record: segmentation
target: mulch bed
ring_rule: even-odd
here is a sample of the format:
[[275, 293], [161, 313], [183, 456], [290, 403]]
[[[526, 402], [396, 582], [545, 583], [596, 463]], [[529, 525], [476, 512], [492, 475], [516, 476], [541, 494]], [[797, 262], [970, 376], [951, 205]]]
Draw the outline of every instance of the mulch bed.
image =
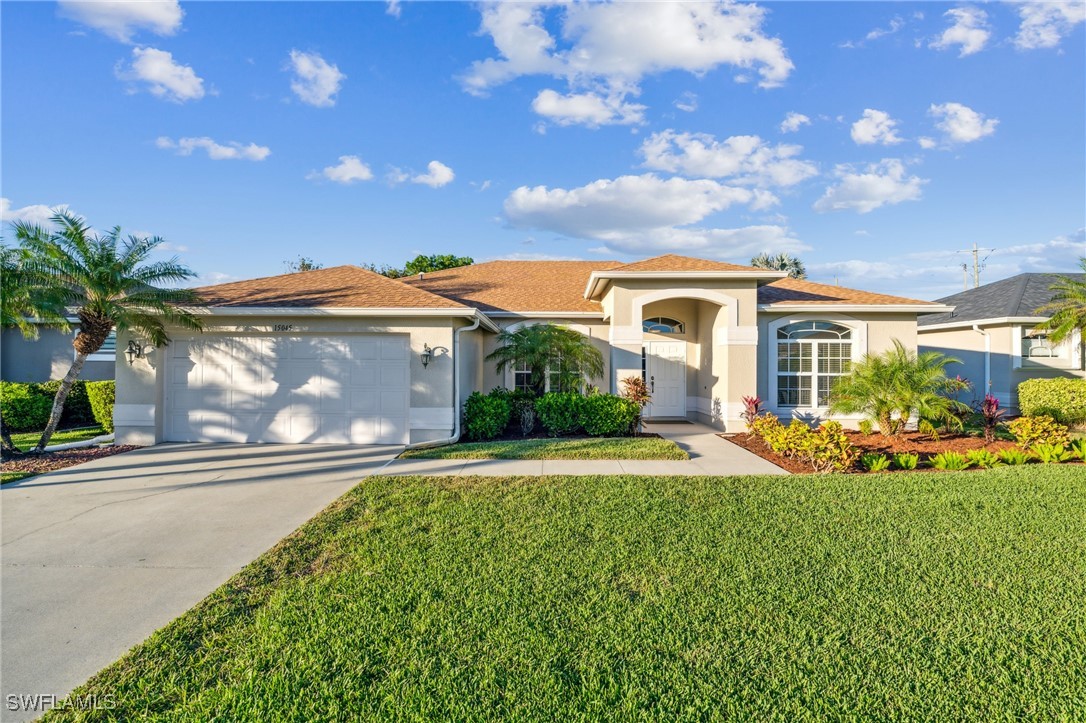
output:
[[[957, 434], [941, 436], [937, 442], [927, 435], [911, 432], [889, 438], [880, 434], [864, 435], [857, 431], [845, 430], [852, 444], [863, 453], [881, 453], [888, 456], [898, 452], [918, 454], [922, 462], [937, 454], [949, 451], [964, 453], [970, 450], [983, 448], [995, 453], [1002, 449], [1016, 447], [1011, 441], [996, 441], [985, 445], [983, 438]], [[752, 434], [743, 433], [731, 435], [718, 435], [792, 473], [807, 474], [813, 471], [811, 466], [805, 462], [778, 455], [768, 448], [760, 438]], [[856, 471], [864, 471], [857, 466]]]
[[4, 460], [2, 466], [3, 472], [31, 472], [35, 475], [66, 468], [81, 464], [96, 459], [130, 451], [139, 448], [133, 445], [112, 445], [108, 446], [91, 447], [44, 453], [40, 455], [26, 455]]

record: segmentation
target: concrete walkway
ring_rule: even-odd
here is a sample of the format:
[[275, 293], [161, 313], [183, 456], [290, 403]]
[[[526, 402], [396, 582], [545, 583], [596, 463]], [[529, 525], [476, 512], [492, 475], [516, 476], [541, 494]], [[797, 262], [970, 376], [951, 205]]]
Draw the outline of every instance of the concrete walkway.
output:
[[690, 455], [690, 461], [651, 460], [641, 461], [619, 460], [482, 460], [396, 459], [382, 471], [383, 475], [470, 475], [503, 476], [560, 475], [606, 475], [610, 474], [694, 476], [769, 475], [788, 474], [785, 470], [718, 436], [719, 431], [700, 423], [648, 424], [645, 429], [673, 441]]
[[0, 719], [21, 720], [36, 717], [44, 711], [9, 711], [9, 696], [44, 694], [61, 697], [200, 600], [266, 550], [397, 455], [403, 447], [365, 447], [338, 445], [170, 445], [129, 452], [0, 487], [2, 534], [0, 538], [0, 672], [2, 676]]

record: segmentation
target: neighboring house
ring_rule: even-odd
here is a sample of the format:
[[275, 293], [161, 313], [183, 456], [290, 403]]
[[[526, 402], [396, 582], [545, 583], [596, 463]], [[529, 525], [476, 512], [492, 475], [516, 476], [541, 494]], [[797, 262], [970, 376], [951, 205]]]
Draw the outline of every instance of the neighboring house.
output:
[[[4, 381], [21, 382], [39, 382], [60, 379], [67, 373], [75, 357], [75, 351], [72, 345], [79, 323], [73, 323], [71, 331], [67, 332], [50, 328], [41, 328], [37, 339], [26, 339], [18, 329], [4, 329], [0, 341], [0, 376]], [[111, 334], [100, 351], [88, 357], [80, 375], [80, 379], [97, 381], [113, 379], [116, 359], [115, 334]]]
[[654, 391], [646, 416], [653, 419], [699, 419], [725, 430], [741, 430], [742, 396], [757, 394], [778, 414], [814, 419], [826, 416], [826, 397], [832, 381], [865, 353], [886, 350], [895, 338], [915, 349], [918, 315], [950, 311], [949, 306], [790, 279], [780, 272], [669, 254], [633, 263], [568, 261], [496, 261], [394, 280], [349, 265], [199, 289], [209, 303], [203, 335], [172, 330], [173, 343], [118, 366], [115, 419], [119, 443], [150, 444], [163, 441], [413, 443], [451, 438], [462, 402], [472, 391], [525, 385], [528, 370], [510, 369], [499, 375], [485, 356], [495, 349], [498, 330], [553, 321], [587, 335], [604, 355], [604, 378], [587, 380], [604, 391], [620, 392], [622, 378], [643, 374]]
[[[1001, 405], [1017, 413], [1017, 386], [1030, 378], [1085, 377], [1082, 334], [1077, 333], [1060, 344], [1053, 344], [1047, 335], [1035, 331], [1036, 325], [1048, 318], [1035, 310], [1051, 301], [1053, 295], [1049, 288], [1056, 280], [1056, 274], [1025, 273], [943, 298], [938, 302], [954, 307], [953, 311], [921, 317], [918, 322], [920, 349], [937, 351], [962, 359], [962, 364], [949, 366], [948, 371], [968, 379], [975, 386], [972, 395], [979, 399], [989, 392], [998, 398]], [[1080, 279], [1086, 278], [1086, 274], [1065, 274]]]

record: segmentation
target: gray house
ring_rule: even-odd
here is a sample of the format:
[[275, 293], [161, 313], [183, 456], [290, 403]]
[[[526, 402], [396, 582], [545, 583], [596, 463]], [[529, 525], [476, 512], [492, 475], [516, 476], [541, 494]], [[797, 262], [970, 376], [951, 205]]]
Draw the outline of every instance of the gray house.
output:
[[[75, 352], [72, 343], [79, 324], [74, 324], [70, 332], [47, 328], [42, 328], [38, 339], [25, 339], [18, 329], [4, 329], [0, 338], [0, 376], [4, 381], [19, 382], [40, 382], [63, 378], [74, 359]], [[115, 377], [116, 345], [115, 334], [111, 334], [99, 352], [89, 356], [79, 377], [87, 381], [109, 380]]]
[[[1083, 336], [1078, 333], [1056, 345], [1048, 336], [1034, 329], [1048, 317], [1037, 313], [1037, 309], [1051, 301], [1053, 295], [1049, 288], [1057, 279], [1055, 274], [1025, 273], [939, 299], [940, 303], [953, 307], [953, 311], [918, 317], [918, 345], [920, 350], [934, 350], [960, 358], [963, 364], [948, 368], [949, 373], [962, 375], [974, 384], [974, 394], [980, 399], [988, 390], [1013, 412], [1018, 412], [1018, 385], [1029, 378], [1085, 377]], [[1082, 281], [1086, 274], [1064, 274]]]

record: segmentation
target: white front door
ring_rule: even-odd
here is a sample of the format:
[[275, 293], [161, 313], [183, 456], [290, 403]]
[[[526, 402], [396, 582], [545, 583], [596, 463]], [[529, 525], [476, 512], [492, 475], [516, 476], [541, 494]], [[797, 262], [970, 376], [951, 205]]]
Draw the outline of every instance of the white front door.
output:
[[646, 418], [686, 417], [686, 343], [682, 341], [655, 341], [646, 343], [646, 378], [652, 399], [646, 408]]

